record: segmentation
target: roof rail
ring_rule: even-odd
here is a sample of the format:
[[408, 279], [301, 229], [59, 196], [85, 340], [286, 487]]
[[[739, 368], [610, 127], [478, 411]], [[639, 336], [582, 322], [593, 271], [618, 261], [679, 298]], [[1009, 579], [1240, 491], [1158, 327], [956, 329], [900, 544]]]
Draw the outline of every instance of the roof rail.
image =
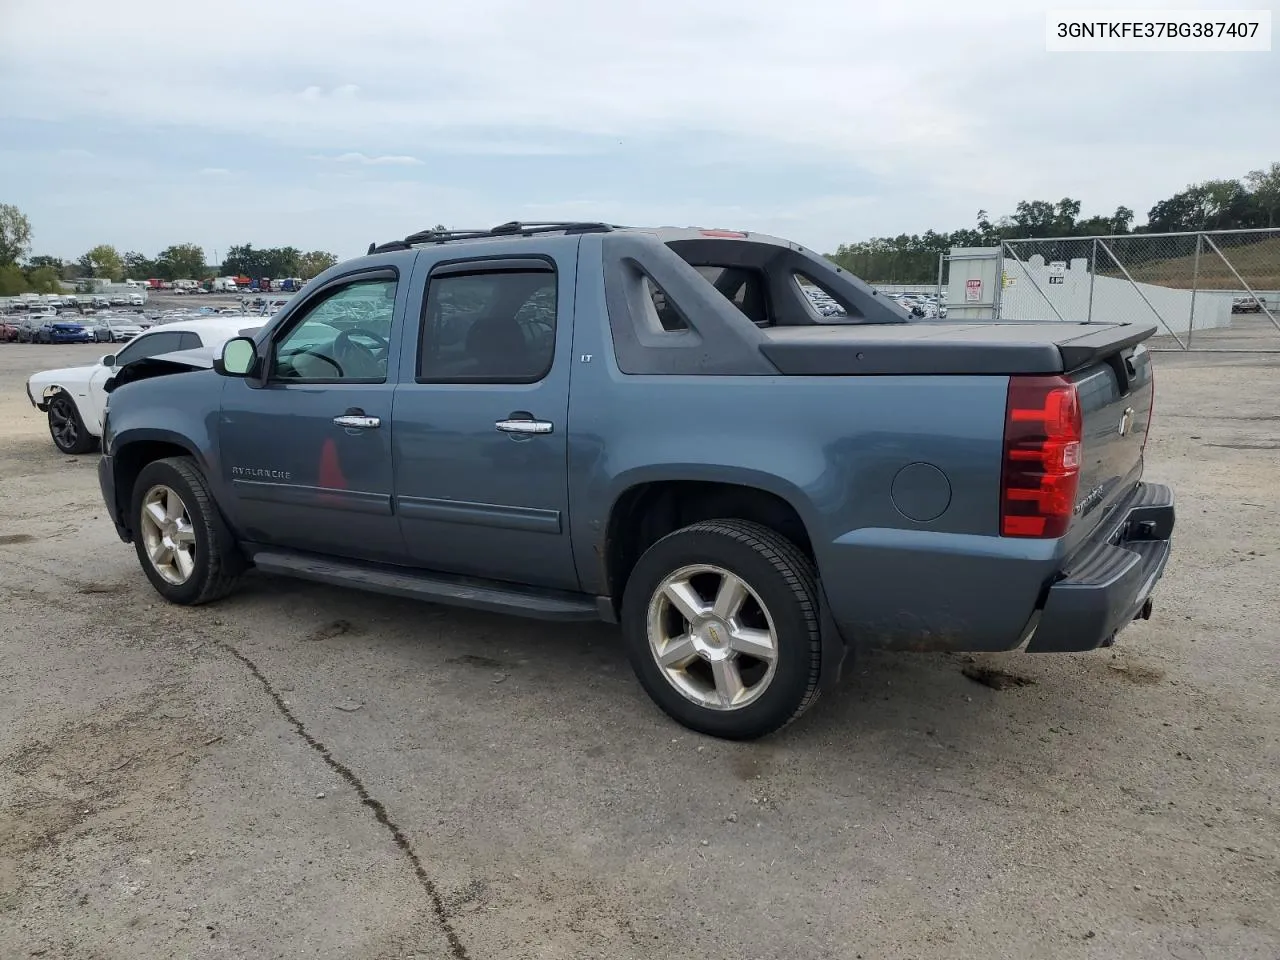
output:
[[531, 236], [538, 233], [562, 232], [572, 234], [612, 231], [618, 227], [602, 222], [567, 221], [531, 222], [510, 221], [489, 229], [441, 230], [428, 229], [414, 233], [401, 240], [390, 241], [382, 244], [371, 243], [367, 254], [406, 250], [417, 244], [444, 243], [457, 240], [519, 236]]

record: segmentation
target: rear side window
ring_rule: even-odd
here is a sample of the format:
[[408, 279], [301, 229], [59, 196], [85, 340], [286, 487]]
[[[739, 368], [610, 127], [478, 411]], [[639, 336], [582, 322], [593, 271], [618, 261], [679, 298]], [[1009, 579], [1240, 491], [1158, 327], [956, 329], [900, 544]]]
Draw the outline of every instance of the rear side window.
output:
[[[174, 330], [147, 334], [138, 337], [116, 354], [116, 366], [118, 367], [135, 360], [155, 357], [187, 348], [183, 346], [183, 333]], [[186, 336], [195, 336], [193, 333]]]
[[848, 316], [848, 310], [837, 300], [832, 292], [809, 277], [800, 273], [793, 273], [793, 278], [810, 306], [820, 317], [843, 318]]
[[660, 327], [665, 332], [685, 331], [690, 329], [689, 324], [675, 306], [664, 290], [660, 287], [650, 278], [645, 276], [643, 280], [648, 296], [653, 308], [653, 314], [644, 318], [648, 321]]
[[557, 277], [553, 270], [480, 270], [475, 272], [437, 276], [429, 280], [420, 338], [417, 376], [418, 382], [532, 383], [544, 378], [552, 366], [556, 332]]

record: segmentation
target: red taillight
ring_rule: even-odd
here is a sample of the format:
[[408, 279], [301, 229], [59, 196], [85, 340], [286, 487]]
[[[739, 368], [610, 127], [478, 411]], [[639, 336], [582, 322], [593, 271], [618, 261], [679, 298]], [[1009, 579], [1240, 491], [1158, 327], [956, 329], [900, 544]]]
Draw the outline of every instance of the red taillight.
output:
[[1010, 378], [1005, 426], [1001, 510], [1001, 534], [1008, 537], [1054, 538], [1064, 535], [1070, 523], [1078, 490], [1083, 422], [1076, 386], [1064, 377], [1015, 376]]

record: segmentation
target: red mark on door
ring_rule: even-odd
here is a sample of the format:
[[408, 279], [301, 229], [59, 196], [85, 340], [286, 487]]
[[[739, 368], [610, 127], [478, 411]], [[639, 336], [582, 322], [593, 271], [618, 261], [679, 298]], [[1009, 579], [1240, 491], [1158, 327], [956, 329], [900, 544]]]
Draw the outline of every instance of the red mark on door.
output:
[[331, 489], [346, 489], [348, 485], [342, 470], [335, 441], [331, 437], [324, 441], [321, 452], [318, 473], [318, 487]]

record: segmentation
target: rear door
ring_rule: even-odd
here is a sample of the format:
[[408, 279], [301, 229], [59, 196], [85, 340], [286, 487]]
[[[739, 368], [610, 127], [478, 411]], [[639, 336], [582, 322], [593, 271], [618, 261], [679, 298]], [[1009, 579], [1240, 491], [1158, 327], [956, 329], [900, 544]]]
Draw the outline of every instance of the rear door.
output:
[[[240, 378], [226, 378], [219, 427], [221, 480], [233, 494], [236, 516], [247, 538], [256, 542], [346, 558], [400, 563], [404, 560], [403, 542], [392, 504], [392, 404], [396, 350], [392, 319], [403, 309], [400, 270], [390, 267], [347, 274], [318, 288], [262, 345], [269, 359], [265, 385]], [[408, 253], [402, 265], [407, 276], [415, 255]]]
[[395, 498], [407, 548], [415, 563], [429, 569], [563, 589], [577, 589], [578, 579], [570, 545], [567, 493], [567, 427], [572, 316], [578, 237], [545, 238], [534, 257], [522, 246], [521, 255], [437, 261], [431, 269], [416, 317], [417, 337], [406, 335], [395, 407]]

